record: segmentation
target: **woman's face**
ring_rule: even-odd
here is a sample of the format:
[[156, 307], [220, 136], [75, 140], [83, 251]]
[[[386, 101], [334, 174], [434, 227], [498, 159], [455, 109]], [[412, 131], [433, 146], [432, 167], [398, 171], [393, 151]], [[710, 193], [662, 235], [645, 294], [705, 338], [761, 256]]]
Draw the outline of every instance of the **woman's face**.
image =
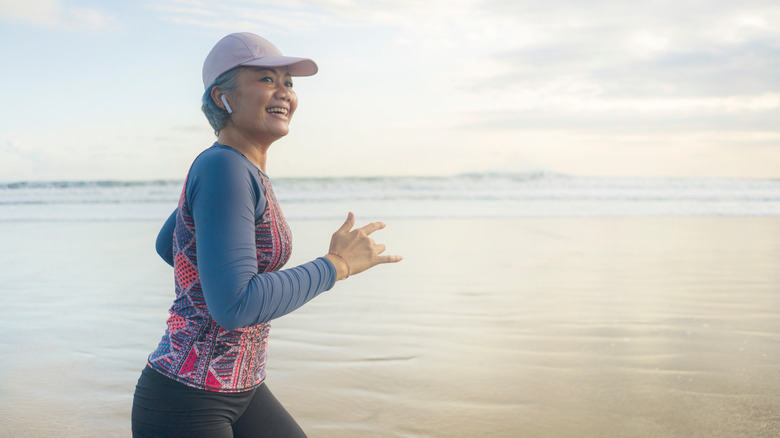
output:
[[268, 144], [286, 135], [289, 131], [289, 123], [297, 106], [297, 96], [292, 88], [292, 80], [287, 67], [244, 67], [239, 72], [237, 78], [238, 87], [227, 98], [232, 110], [230, 127], [239, 130], [241, 135], [260, 142]]

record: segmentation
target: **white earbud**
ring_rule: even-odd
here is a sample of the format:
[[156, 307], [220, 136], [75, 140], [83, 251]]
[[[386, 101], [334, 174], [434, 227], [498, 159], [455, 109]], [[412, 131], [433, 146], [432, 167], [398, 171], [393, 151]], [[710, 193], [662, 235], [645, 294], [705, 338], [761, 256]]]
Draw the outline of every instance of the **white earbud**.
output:
[[226, 95], [225, 97], [224, 93], [221, 97], [221, 99], [223, 103], [228, 114], [232, 114], [232, 110], [228, 103], [226, 99]]

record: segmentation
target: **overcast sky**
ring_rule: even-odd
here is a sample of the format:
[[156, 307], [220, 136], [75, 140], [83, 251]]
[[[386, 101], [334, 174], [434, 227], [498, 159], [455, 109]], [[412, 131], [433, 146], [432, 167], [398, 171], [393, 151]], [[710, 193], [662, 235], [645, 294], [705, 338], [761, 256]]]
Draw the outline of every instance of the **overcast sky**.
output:
[[458, 173], [546, 171], [582, 175], [780, 178], [780, 2], [776, 0], [634, 0], [441, 0], [196, 1], [192, 0], [116, 1], [0, 0], [0, 76], [3, 88], [0, 110], [0, 181], [78, 179], [182, 179], [194, 157], [215, 139], [200, 110], [202, 62], [209, 50], [225, 34], [246, 30], [268, 38], [287, 55], [311, 57], [321, 66], [319, 75], [294, 80], [300, 102], [288, 136], [271, 146], [268, 169], [270, 176], [442, 175]]

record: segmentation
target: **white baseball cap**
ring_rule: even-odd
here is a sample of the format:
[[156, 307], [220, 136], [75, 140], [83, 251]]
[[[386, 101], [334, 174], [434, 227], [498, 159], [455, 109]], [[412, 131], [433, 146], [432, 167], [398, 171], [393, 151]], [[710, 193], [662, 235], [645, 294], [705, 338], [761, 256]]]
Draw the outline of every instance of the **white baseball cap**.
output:
[[318, 70], [316, 63], [310, 59], [304, 58], [283, 56], [280, 50], [267, 40], [253, 33], [243, 32], [230, 34], [221, 39], [212, 49], [204, 61], [202, 76], [205, 90], [209, 87], [221, 74], [235, 67], [240, 66], [278, 67], [287, 66], [292, 76], [310, 76], [316, 74]]

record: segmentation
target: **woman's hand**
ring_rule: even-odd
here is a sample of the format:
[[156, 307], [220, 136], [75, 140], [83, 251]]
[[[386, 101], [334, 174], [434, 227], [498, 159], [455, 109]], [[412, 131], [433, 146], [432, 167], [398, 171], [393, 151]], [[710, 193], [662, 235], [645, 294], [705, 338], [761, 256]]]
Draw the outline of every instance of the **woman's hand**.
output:
[[353, 275], [364, 271], [378, 264], [387, 263], [395, 263], [401, 261], [402, 257], [398, 255], [381, 255], [385, 250], [385, 244], [377, 244], [368, 236], [372, 233], [385, 227], [383, 222], [375, 222], [362, 227], [351, 230], [355, 223], [354, 213], [350, 212], [344, 224], [333, 234], [330, 245], [329, 254], [325, 256], [333, 263], [337, 270], [337, 280], [345, 279], [348, 275]]

